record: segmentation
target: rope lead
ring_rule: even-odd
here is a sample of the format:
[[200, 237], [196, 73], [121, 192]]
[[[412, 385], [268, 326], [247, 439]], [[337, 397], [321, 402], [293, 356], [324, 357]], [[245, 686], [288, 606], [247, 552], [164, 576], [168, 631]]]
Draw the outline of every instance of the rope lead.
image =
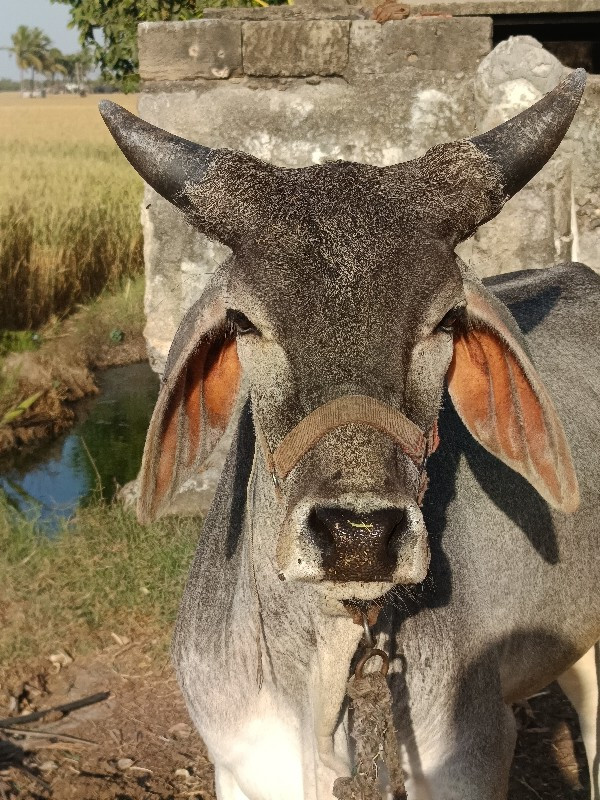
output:
[[[391, 797], [395, 800], [407, 800], [397, 738], [392, 715], [392, 700], [386, 677], [389, 665], [389, 659], [386, 653], [374, 647], [371, 632], [363, 613], [366, 650], [356, 666], [355, 674], [348, 680], [347, 691], [352, 706], [352, 738], [356, 741], [355, 756], [355, 771], [353, 776], [336, 779], [332, 790], [337, 800], [386, 800]], [[368, 661], [376, 657], [382, 658], [380, 670], [364, 674], [364, 668]]]

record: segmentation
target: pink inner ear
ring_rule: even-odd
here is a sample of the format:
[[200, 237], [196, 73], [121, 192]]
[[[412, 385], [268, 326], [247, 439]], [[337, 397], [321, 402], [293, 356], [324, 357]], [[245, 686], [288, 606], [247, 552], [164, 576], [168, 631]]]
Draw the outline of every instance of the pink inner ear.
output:
[[203, 450], [211, 447], [226, 428], [234, 406], [239, 385], [241, 372], [235, 341], [219, 339], [209, 348], [205, 345], [200, 347], [189, 357], [178, 378], [173, 391], [167, 402], [159, 437], [159, 457], [152, 506], [153, 512], [175, 482], [179, 464], [190, 470], [201, 456]]
[[573, 511], [578, 505], [577, 482], [566, 440], [552, 403], [539, 379], [532, 385], [525, 370], [525, 362], [534, 375], [534, 369], [523, 353], [520, 359], [495, 331], [485, 328], [475, 328], [455, 337], [454, 354], [448, 377], [448, 386], [454, 404], [464, 423], [477, 440], [487, 449], [526, 478], [551, 504], [566, 511]]
[[223, 432], [226, 428], [233, 410], [240, 382], [241, 370], [235, 339], [228, 339], [214, 345], [209, 352], [205, 363], [203, 389], [204, 407], [208, 423], [211, 427]]
[[173, 478], [178, 446], [179, 432], [180, 408], [184, 387], [185, 376], [181, 375], [169, 400], [163, 421], [162, 429], [160, 455], [156, 476], [156, 484], [153, 507], [157, 505], [165, 494]]
[[197, 455], [200, 440], [201, 422], [202, 381], [207, 348], [201, 347], [191, 356], [186, 367], [184, 411], [187, 422], [187, 440], [186, 445], [187, 449], [186, 466], [191, 466]]

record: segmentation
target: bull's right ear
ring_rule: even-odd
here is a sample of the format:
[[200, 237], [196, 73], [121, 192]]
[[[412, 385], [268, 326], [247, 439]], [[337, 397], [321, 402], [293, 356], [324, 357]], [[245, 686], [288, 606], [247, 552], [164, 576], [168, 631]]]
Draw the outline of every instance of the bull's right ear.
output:
[[477, 280], [467, 278], [464, 282], [467, 305], [467, 322], [455, 335], [453, 359], [448, 374], [448, 389], [456, 410], [469, 431], [483, 447], [525, 478], [550, 505], [565, 512], [575, 511], [579, 503], [578, 483], [569, 447], [560, 420], [549, 395], [527, 352], [523, 337], [508, 310]]
[[228, 328], [224, 307], [219, 295], [209, 291], [188, 312], [179, 326], [169, 353], [163, 382], [148, 430], [140, 477], [140, 492], [137, 509], [140, 522], [149, 522], [165, 513], [173, 496], [186, 480], [196, 474], [213, 450], [226, 429], [234, 409], [241, 379], [241, 369], [237, 354], [235, 338]]

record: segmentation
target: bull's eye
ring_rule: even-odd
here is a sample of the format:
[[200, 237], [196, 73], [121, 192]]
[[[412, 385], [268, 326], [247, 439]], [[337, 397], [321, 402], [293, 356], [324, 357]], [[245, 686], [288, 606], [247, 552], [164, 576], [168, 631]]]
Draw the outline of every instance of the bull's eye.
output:
[[440, 332], [448, 334], [453, 334], [456, 329], [464, 319], [465, 311], [465, 306], [456, 306], [448, 311], [440, 321], [436, 328], [436, 332]]
[[239, 336], [242, 336], [258, 332], [256, 328], [246, 315], [241, 312], [234, 310], [229, 310], [227, 313], [227, 320], [232, 334]]

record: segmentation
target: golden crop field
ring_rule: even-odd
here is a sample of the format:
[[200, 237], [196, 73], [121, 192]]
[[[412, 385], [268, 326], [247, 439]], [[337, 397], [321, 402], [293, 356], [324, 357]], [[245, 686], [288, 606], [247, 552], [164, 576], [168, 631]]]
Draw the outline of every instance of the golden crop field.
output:
[[[0, 287], [0, 329], [20, 329], [38, 327], [53, 314], [65, 312], [96, 295], [104, 288], [116, 286], [122, 278], [140, 273], [142, 267], [142, 239], [139, 219], [142, 183], [113, 142], [97, 110], [99, 94], [85, 97], [57, 95], [44, 98], [23, 98], [17, 93], [0, 93]], [[134, 111], [136, 106], [136, 96], [110, 95], [111, 99]]]

